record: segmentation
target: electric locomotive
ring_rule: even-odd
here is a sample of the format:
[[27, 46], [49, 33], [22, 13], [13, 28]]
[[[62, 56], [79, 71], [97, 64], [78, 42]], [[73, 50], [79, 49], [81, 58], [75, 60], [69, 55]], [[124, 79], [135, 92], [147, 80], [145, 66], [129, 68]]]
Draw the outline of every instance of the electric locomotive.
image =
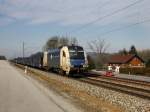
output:
[[44, 52], [43, 63], [43, 67], [47, 69], [47, 70], [52, 69], [58, 71], [62, 74], [70, 75], [68, 74], [73, 73], [78, 73], [83, 72], [87, 69], [88, 65], [87, 57], [85, 52], [83, 48], [84, 47], [79, 46], [75, 46], [74, 45], [70, 46], [63, 46], [56, 49], [49, 49], [48, 51]]

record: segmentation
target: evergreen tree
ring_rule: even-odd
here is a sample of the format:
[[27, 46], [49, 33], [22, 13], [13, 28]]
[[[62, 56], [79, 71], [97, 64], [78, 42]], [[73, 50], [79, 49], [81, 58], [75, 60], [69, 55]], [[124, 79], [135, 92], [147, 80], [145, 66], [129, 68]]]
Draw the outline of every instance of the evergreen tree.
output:
[[129, 54], [132, 54], [137, 55], [137, 51], [134, 45], [132, 45], [129, 51]]
[[148, 61], [146, 63], [146, 67], [150, 67], [150, 59], [148, 59]]
[[127, 55], [128, 53], [128, 52], [124, 47], [124, 49], [119, 51], [118, 54], [123, 55]]

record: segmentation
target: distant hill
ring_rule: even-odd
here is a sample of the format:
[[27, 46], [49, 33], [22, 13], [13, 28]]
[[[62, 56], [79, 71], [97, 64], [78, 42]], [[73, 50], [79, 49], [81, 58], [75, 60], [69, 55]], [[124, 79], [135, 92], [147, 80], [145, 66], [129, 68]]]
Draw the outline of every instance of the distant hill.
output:
[[6, 57], [4, 56], [0, 56], [0, 60], [6, 60]]

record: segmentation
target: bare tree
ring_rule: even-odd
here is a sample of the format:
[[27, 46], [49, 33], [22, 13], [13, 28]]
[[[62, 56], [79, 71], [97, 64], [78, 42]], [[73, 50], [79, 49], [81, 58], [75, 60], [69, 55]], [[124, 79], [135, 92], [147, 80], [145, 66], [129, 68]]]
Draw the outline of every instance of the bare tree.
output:
[[43, 48], [43, 50], [47, 50], [51, 48], [57, 48], [59, 44], [59, 37], [58, 36], [54, 36], [50, 38], [49, 38]]
[[88, 41], [88, 45], [90, 49], [90, 51], [91, 49], [93, 53], [94, 52], [96, 56], [95, 62], [96, 66], [96, 68], [98, 68], [102, 67], [104, 63], [105, 63], [107, 59], [106, 54], [105, 54], [109, 46], [109, 44], [107, 44], [107, 42], [103, 39], [99, 38], [99, 39], [89, 42]]
[[146, 62], [149, 60], [150, 60], [150, 49], [145, 49], [141, 51], [138, 51], [139, 56]]
[[70, 40], [69, 44], [72, 45], [78, 45], [78, 41], [75, 37], [71, 37], [73, 38], [70, 38]]
[[69, 45], [73, 45], [71, 44], [76, 45], [77, 45], [78, 42], [76, 38], [62, 37], [64, 36], [60, 37], [58, 36], [54, 36], [50, 38], [49, 38], [43, 48], [44, 52], [45, 51], [52, 48], [57, 48], [61, 46]]
[[124, 47], [123, 49], [118, 51], [118, 54], [123, 55], [127, 55], [128, 53], [128, 52]]
[[61, 37], [60, 39], [59, 37], [59, 43], [60, 45], [58, 46], [62, 46], [70, 44], [69, 43], [69, 38], [65, 37]]
[[88, 43], [89, 48], [94, 52], [98, 54], [102, 54], [105, 53], [109, 46], [109, 43], [108, 45], [104, 39], [99, 39], [89, 42]]

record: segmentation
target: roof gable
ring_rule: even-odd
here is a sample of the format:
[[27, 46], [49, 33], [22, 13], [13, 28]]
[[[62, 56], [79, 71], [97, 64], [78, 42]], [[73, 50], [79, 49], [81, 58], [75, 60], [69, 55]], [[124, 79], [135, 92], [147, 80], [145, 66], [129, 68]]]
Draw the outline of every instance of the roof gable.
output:
[[136, 57], [143, 62], [144, 62], [139, 56], [135, 55], [127, 54], [129, 55], [115, 55], [111, 57], [108, 63], [113, 64], [123, 64], [127, 63], [133, 59], [135, 57]]

